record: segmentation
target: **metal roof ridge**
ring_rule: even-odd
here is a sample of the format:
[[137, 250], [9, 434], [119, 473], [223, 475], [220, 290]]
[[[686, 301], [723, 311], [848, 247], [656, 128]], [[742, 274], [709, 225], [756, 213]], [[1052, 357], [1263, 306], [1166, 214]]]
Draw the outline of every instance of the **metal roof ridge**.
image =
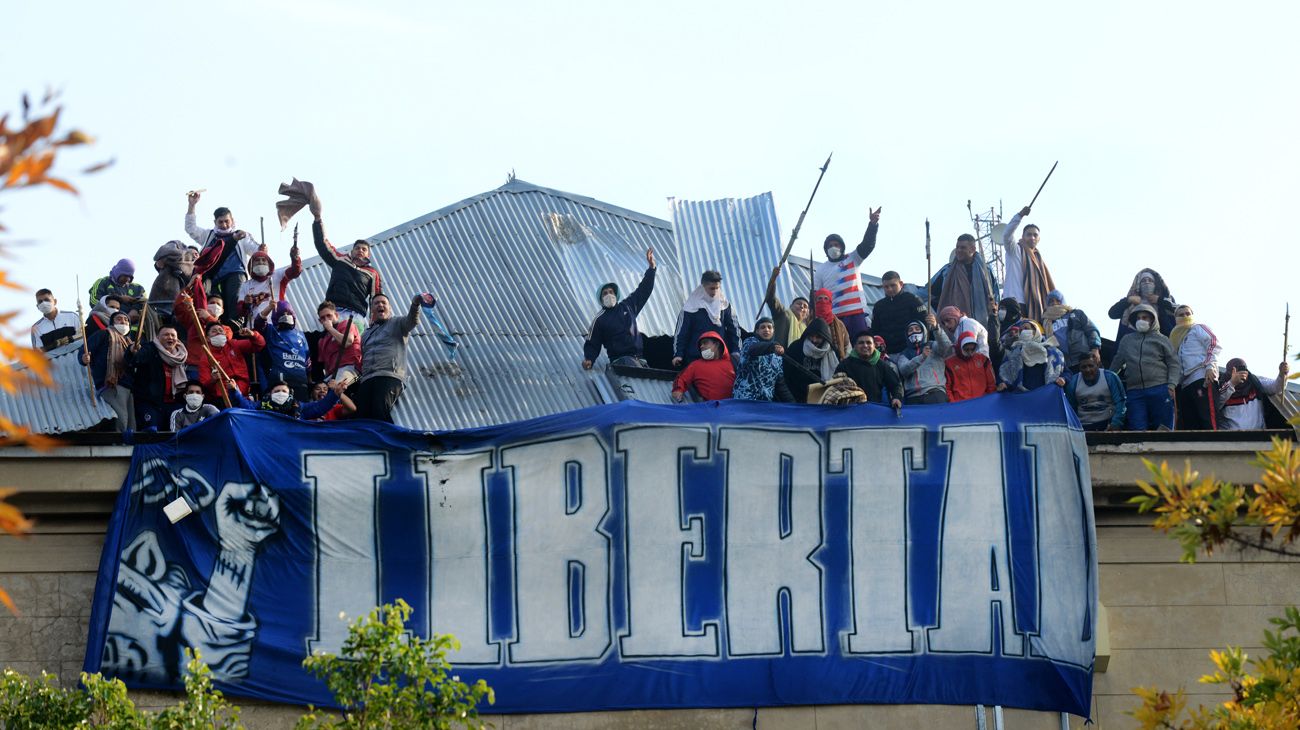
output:
[[601, 201], [593, 198], [538, 185], [516, 178], [495, 189], [474, 195], [368, 237], [372, 243], [379, 243], [403, 234], [421, 226], [482, 202], [502, 193], [517, 194], [538, 192], [566, 199], [577, 204], [594, 208], [639, 223], [671, 231], [672, 227], [669, 221]]

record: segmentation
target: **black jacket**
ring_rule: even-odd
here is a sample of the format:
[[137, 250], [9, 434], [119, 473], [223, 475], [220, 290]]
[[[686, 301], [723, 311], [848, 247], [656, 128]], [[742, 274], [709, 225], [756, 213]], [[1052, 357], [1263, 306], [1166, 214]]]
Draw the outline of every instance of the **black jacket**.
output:
[[331, 268], [331, 275], [324, 297], [339, 307], [345, 308], [363, 315], [367, 315], [370, 298], [383, 292], [379, 272], [371, 266], [358, 267], [345, 255], [336, 251], [325, 237], [321, 221], [313, 221], [313, 236], [315, 247], [323, 262]]
[[822, 381], [819, 376], [821, 366], [820, 361], [807, 357], [804, 353], [804, 342], [813, 334], [820, 335], [829, 345], [830, 341], [829, 328], [823, 320], [814, 317], [802, 336], [790, 344], [786, 351], [783, 361], [785, 382], [795, 402], [806, 404], [809, 386]]
[[903, 291], [893, 298], [882, 298], [874, 303], [872, 315], [872, 334], [881, 336], [885, 340], [887, 353], [902, 352], [908, 345], [906, 333], [909, 322], [923, 320], [928, 311], [923, 301], [913, 293]]
[[591, 324], [584, 345], [584, 360], [595, 362], [603, 347], [610, 361], [626, 356], [640, 357], [642, 350], [642, 339], [636, 325], [636, 318], [653, 291], [655, 276], [655, 268], [648, 268], [636, 290], [613, 307], [602, 311]]
[[837, 371], [849, 375], [866, 394], [869, 402], [888, 402], [882, 400], [884, 391], [888, 391], [889, 399], [903, 400], [904, 394], [901, 381], [895, 367], [883, 356], [873, 365], [851, 353], [850, 355], [840, 362]]
[[683, 358], [685, 364], [700, 357], [698, 342], [699, 337], [709, 331], [719, 334], [723, 340], [729, 352], [738, 352], [740, 346], [738, 329], [734, 319], [732, 306], [728, 305], [722, 312], [719, 325], [713, 325], [706, 309], [700, 309], [693, 312], [680, 312], [678, 322], [678, 326], [674, 342], [674, 356]]
[[160, 404], [167, 400], [171, 394], [167, 392], [165, 365], [159, 356], [157, 347], [152, 341], [142, 344], [132, 360], [133, 378], [132, 391], [136, 398]]

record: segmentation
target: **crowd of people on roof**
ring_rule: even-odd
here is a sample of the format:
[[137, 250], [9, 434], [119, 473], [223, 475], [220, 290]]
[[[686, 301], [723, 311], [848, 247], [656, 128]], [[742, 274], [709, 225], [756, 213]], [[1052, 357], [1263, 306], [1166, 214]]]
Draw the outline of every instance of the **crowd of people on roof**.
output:
[[[1029, 207], [1014, 215], [995, 244], [1002, 247], [1006, 279], [1000, 282], [971, 234], [959, 235], [947, 264], [924, 286], [928, 301], [907, 290], [897, 271], [882, 275], [883, 296], [869, 306], [860, 271], [875, 248], [881, 209], [870, 210], [866, 233], [851, 250], [837, 233], [824, 238], [825, 261], [813, 266], [810, 296], [783, 303], [776, 293], [779, 266], [766, 284], [767, 312], [745, 331], [724, 294], [722, 273], [706, 270], [682, 306], [672, 346], [673, 398], [678, 401], [728, 399], [825, 404], [882, 403], [896, 408], [957, 402], [999, 392], [1061, 387], [1087, 430], [1259, 429], [1279, 422], [1269, 397], [1283, 392], [1289, 370], [1284, 361], [1273, 378], [1254, 374], [1239, 357], [1229, 360], [1220, 373], [1218, 339], [1187, 304], [1176, 303], [1160, 273], [1143, 268], [1107, 314], [1119, 323], [1115, 343], [1105, 343], [1095, 322], [1057, 288], [1039, 247], [1040, 228], [1024, 223]], [[278, 268], [266, 246], [238, 227], [229, 208], [216, 208], [211, 229], [197, 225], [198, 192], [190, 192], [183, 228], [193, 243], [169, 240], [152, 257], [156, 275], [147, 295], [129, 258], [120, 260], [89, 288], [90, 314], [85, 320], [61, 308], [51, 290], [35, 293], [40, 317], [31, 328], [32, 347], [48, 351], [82, 337], [82, 357], [97, 397], [114, 410], [118, 430], [179, 430], [226, 408], [254, 408], [310, 420], [365, 418], [390, 421], [406, 379], [406, 341], [433, 295], [415, 295], [404, 314], [396, 311], [363, 238], [341, 252], [325, 237], [319, 199], [309, 182], [281, 188], [311, 210], [313, 243], [331, 275], [315, 314], [321, 328], [305, 333], [285, 293], [303, 271], [295, 236], [286, 267]], [[637, 317], [655, 289], [655, 258], [648, 250], [646, 275], [626, 298], [612, 281], [597, 290], [601, 309], [584, 342], [583, 367], [591, 369], [603, 351], [612, 365], [646, 366]]]
[[148, 295], [137, 281], [134, 262], [124, 258], [90, 286], [88, 318], [61, 309], [53, 292], [43, 288], [34, 295], [41, 316], [31, 328], [31, 346], [48, 352], [78, 339], [96, 398], [114, 410], [117, 430], [176, 431], [207, 419], [225, 408], [264, 410], [306, 420], [366, 418], [390, 422], [407, 374], [407, 339], [418, 323], [421, 309], [436, 302], [430, 293], [415, 295], [404, 313], [398, 313], [371, 260], [369, 242], [358, 239], [346, 253], [335, 248], [324, 233], [319, 198], [309, 186], [304, 204], [311, 209], [314, 247], [330, 270], [329, 283], [315, 312], [320, 330], [306, 333], [285, 294], [303, 270], [296, 242], [289, 252], [289, 266], [278, 269], [267, 248], [235, 224], [233, 213], [224, 206], [214, 210], [212, 229], [198, 226], [196, 208], [202, 193], [190, 192], [183, 228], [194, 244], [173, 240], [158, 248], [153, 263], [156, 275]]
[[[775, 268], [766, 286], [767, 312], [745, 333], [723, 291], [721, 272], [705, 271], [681, 308], [673, 341], [673, 399], [679, 402], [729, 399], [822, 404], [883, 403], [895, 408], [961, 402], [1001, 391], [1024, 392], [1044, 387], [1062, 388], [1084, 429], [1091, 431], [1262, 429], [1284, 423], [1269, 398], [1284, 392], [1289, 368], [1283, 361], [1273, 378], [1254, 374], [1240, 358], [1229, 359], [1221, 373], [1219, 340], [1207, 325], [1196, 321], [1191, 305], [1177, 303], [1159, 272], [1143, 268], [1107, 315], [1119, 323], [1114, 344], [1104, 342], [1097, 324], [1058, 289], [1041, 252], [1039, 226], [1023, 221], [1031, 212], [1027, 206], [1011, 218], [995, 245], [1002, 247], [1006, 279], [1000, 282], [972, 234], [959, 235], [948, 261], [924, 287], [928, 301], [907, 290], [897, 271], [886, 271], [881, 278], [884, 296], [868, 307], [861, 280], [862, 265], [875, 248], [881, 209], [872, 210], [862, 242], [849, 250], [841, 236], [832, 233], [823, 241], [826, 261], [813, 265], [811, 294], [784, 304], [775, 292], [781, 268]], [[634, 293], [622, 299], [616, 282], [603, 285], [598, 294], [601, 308], [586, 337], [582, 366], [591, 369], [603, 350], [611, 365], [647, 366], [636, 318], [653, 293], [656, 260], [650, 250], [645, 275]]]

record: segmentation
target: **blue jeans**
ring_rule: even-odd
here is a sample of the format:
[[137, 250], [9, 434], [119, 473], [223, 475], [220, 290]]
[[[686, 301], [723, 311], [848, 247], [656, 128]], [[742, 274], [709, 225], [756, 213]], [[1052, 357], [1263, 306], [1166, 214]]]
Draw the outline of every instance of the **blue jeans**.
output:
[[1127, 394], [1127, 428], [1132, 431], [1156, 430], [1163, 425], [1172, 430], [1174, 417], [1172, 400], [1167, 386], [1160, 385], [1143, 389], [1130, 389]]

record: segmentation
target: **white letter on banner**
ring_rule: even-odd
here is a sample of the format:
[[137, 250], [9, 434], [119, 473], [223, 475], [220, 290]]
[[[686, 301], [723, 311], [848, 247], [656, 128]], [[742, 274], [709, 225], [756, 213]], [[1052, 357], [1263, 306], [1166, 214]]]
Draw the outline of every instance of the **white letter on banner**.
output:
[[828, 472], [837, 473], [845, 471], [844, 452], [851, 452], [850, 528], [853, 629], [848, 635], [847, 653], [909, 653], [913, 651], [913, 637], [909, 630], [907, 574], [908, 471], [925, 468], [926, 429], [922, 428], [864, 428], [829, 431]]
[[[689, 560], [704, 560], [704, 517], [696, 514], [684, 520], [682, 508], [685, 485], [680, 462], [685, 454], [697, 460], [710, 458], [710, 434], [708, 429], [648, 426], [620, 429], [615, 441], [625, 463], [627, 580], [629, 623], [627, 635], [620, 639], [620, 654], [625, 657], [718, 656], [717, 625], [705, 624], [702, 634], [686, 632], [685, 566]], [[712, 484], [694, 484], [696, 490], [716, 486]]]
[[499, 662], [500, 652], [498, 645], [489, 643], [487, 536], [487, 518], [484, 489], [484, 473], [491, 468], [491, 451], [464, 454], [413, 454], [413, 471], [424, 478], [425, 486], [429, 554], [429, 633], [454, 634], [462, 644], [460, 650], [451, 653], [448, 658], [456, 664], [494, 664]]
[[387, 454], [383, 452], [310, 453], [303, 454], [303, 475], [313, 483], [316, 555], [316, 637], [308, 641], [308, 652], [322, 651], [339, 654], [348, 632], [348, 622], [367, 613], [381, 602], [379, 579], [379, 547], [377, 533], [377, 497], [379, 480], [388, 474]]
[[512, 472], [517, 640], [509, 646], [510, 662], [541, 662], [601, 658], [611, 644], [609, 597], [610, 540], [600, 527], [609, 509], [608, 454], [597, 437], [588, 435], [501, 449], [501, 467]]
[[929, 646], [932, 652], [991, 654], [993, 650], [992, 615], [996, 611], [1000, 616], [1003, 655], [1018, 656], [1023, 655], [1023, 639], [1014, 629], [1011, 573], [1009, 569], [1008, 538], [1001, 428], [995, 425], [943, 426], [940, 438], [949, 445], [948, 475], [945, 481], [940, 540], [939, 627], [928, 630]]
[[1083, 435], [1064, 426], [1031, 426], [1025, 428], [1025, 442], [1034, 452], [1036, 499], [1037, 503], [1039, 607], [1038, 637], [1031, 637], [1031, 652], [1087, 669], [1093, 661], [1093, 626], [1096, 604], [1095, 533], [1087, 517], [1093, 513], [1087, 450]]
[[822, 506], [821, 445], [810, 432], [719, 428], [719, 452], [727, 451], [726, 522], [726, 594], [728, 651], [732, 656], [782, 654], [784, 629], [781, 617], [781, 593], [788, 594], [791, 653], [820, 653], [825, 651], [822, 570], [811, 558], [823, 543]]

